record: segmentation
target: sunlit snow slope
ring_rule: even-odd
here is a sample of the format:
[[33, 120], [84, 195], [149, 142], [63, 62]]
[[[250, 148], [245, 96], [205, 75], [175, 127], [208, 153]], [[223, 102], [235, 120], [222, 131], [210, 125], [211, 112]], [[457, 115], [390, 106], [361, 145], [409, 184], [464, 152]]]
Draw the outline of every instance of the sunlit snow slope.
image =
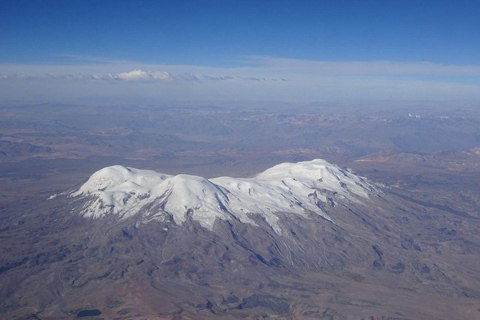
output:
[[150, 219], [160, 219], [167, 214], [171, 215], [176, 224], [181, 224], [190, 216], [205, 228], [212, 229], [216, 218], [226, 220], [235, 218], [245, 223], [256, 225], [251, 216], [257, 214], [262, 216], [265, 220], [277, 233], [281, 233], [276, 213], [281, 212], [286, 214], [305, 215], [310, 212], [318, 214], [328, 220], [332, 220], [322, 209], [327, 203], [331, 205], [336, 201], [348, 201], [359, 202], [361, 198], [367, 198], [374, 190], [373, 186], [365, 179], [320, 159], [296, 163], [284, 163], [273, 167], [251, 178], [240, 178], [222, 177], [211, 179], [189, 175], [181, 175], [173, 176], [152, 171], [116, 166], [107, 167], [96, 172], [89, 179], [78, 191], [74, 192], [72, 196], [84, 197], [88, 200], [81, 213], [86, 217], [100, 218], [106, 215], [114, 214], [123, 219], [139, 213]]

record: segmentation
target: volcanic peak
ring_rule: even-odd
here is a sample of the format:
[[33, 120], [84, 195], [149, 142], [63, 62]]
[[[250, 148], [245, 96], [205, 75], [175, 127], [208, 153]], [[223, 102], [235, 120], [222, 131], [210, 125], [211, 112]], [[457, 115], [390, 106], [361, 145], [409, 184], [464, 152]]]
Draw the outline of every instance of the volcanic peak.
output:
[[342, 169], [321, 159], [316, 159], [311, 161], [279, 164], [251, 178], [239, 178], [223, 177], [208, 179], [202, 177], [182, 174], [174, 176], [147, 170], [123, 167], [118, 165], [104, 168], [94, 173], [72, 196], [85, 198], [86, 202], [81, 212], [84, 217], [101, 218], [107, 215], [116, 215], [121, 219], [133, 216], [138, 214], [149, 219], [163, 219], [167, 213], [172, 216], [175, 223], [180, 225], [190, 216], [204, 227], [212, 230], [217, 219], [227, 220], [236, 219], [244, 223], [255, 225], [254, 216], [259, 214], [278, 234], [282, 232], [276, 213], [291, 214], [305, 216], [313, 212], [333, 222], [323, 209], [327, 203], [334, 204], [339, 201], [346, 201], [361, 203], [360, 199], [364, 199], [377, 192], [371, 183], [347, 170]]

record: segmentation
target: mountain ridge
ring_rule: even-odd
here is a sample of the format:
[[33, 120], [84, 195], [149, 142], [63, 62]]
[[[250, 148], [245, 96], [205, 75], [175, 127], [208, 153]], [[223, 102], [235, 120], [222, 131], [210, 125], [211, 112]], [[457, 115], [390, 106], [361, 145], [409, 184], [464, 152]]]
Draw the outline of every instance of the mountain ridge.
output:
[[321, 159], [294, 163], [282, 163], [266, 170], [251, 178], [241, 178], [221, 177], [210, 179], [197, 176], [181, 174], [174, 176], [153, 171], [117, 166], [106, 167], [94, 173], [78, 190], [73, 192], [70, 196], [88, 199], [81, 211], [84, 217], [98, 218], [111, 214], [124, 218], [140, 214], [149, 220], [154, 219], [164, 220], [170, 214], [177, 225], [183, 224], [189, 215], [207, 229], [212, 230], [216, 219], [228, 220], [235, 219], [247, 224], [256, 225], [251, 215], [260, 214], [275, 232], [282, 234], [276, 213], [284, 213], [304, 216], [308, 213], [314, 212], [327, 220], [334, 222], [322, 208], [329, 205], [333, 206], [338, 202], [360, 202], [378, 193], [378, 189], [366, 179]]

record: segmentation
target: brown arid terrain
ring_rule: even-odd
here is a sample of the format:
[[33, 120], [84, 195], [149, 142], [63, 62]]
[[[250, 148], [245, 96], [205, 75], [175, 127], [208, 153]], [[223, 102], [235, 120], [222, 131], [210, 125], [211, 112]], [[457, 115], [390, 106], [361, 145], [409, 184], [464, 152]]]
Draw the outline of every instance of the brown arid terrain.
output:
[[[50, 106], [49, 105], [0, 108], [0, 319], [434, 319], [480, 319], [480, 113], [470, 110], [397, 110], [393, 112], [373, 110], [338, 110], [311, 106], [294, 113], [284, 106], [278, 109], [213, 107], [189, 108]], [[99, 219], [85, 218], [80, 214], [86, 200], [60, 193], [76, 190], [97, 170], [115, 164], [173, 174], [193, 174], [210, 178], [219, 176], [250, 177], [279, 163], [304, 161], [321, 158], [352, 170], [372, 183], [378, 191], [361, 203], [337, 201], [333, 193], [322, 207], [335, 223], [309, 212], [303, 217], [277, 212], [283, 234], [277, 234], [261, 216], [253, 216], [258, 227], [235, 220], [217, 220], [211, 232], [189, 217], [182, 225], [160, 220], [140, 223], [136, 216], [121, 220], [112, 215]]]

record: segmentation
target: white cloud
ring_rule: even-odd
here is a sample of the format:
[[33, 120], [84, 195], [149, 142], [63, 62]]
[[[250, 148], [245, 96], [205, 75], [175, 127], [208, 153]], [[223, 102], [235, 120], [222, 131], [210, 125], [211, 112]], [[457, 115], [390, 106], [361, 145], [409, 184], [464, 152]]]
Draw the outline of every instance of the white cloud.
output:
[[85, 96], [101, 99], [125, 101], [125, 95], [131, 99], [157, 101], [161, 99], [172, 101], [221, 101], [230, 99], [241, 100], [331, 101], [350, 103], [365, 101], [393, 101], [399, 103], [406, 101], [435, 101], [439, 102], [458, 101], [480, 101], [480, 66], [462, 66], [444, 65], [425, 62], [389, 62], [381, 61], [359, 62], [342, 62], [314, 61], [265, 57], [246, 57], [242, 67], [221, 68], [190, 65], [156, 65], [122, 61], [90, 62], [86, 59], [86, 64], [46, 65], [28, 65], [0, 64], [0, 101], [20, 99], [40, 100], [46, 97], [53, 99], [75, 99]]
[[167, 80], [173, 80], [172, 76], [167, 72], [158, 71], [150, 72], [145, 71], [138, 69], [137, 70], [133, 70], [129, 72], [125, 72], [114, 74], [109, 74], [109, 78], [117, 80], [134, 81], [144, 81]]
[[300, 72], [317, 73], [325, 75], [334, 75], [338, 76], [345, 75], [421, 75], [426, 76], [430, 75], [435, 76], [480, 76], [480, 66], [476, 65], [447, 65], [428, 62], [403, 62], [381, 61], [318, 61], [255, 56], [250, 56], [242, 60], [246, 63], [263, 68], [286, 72]]

